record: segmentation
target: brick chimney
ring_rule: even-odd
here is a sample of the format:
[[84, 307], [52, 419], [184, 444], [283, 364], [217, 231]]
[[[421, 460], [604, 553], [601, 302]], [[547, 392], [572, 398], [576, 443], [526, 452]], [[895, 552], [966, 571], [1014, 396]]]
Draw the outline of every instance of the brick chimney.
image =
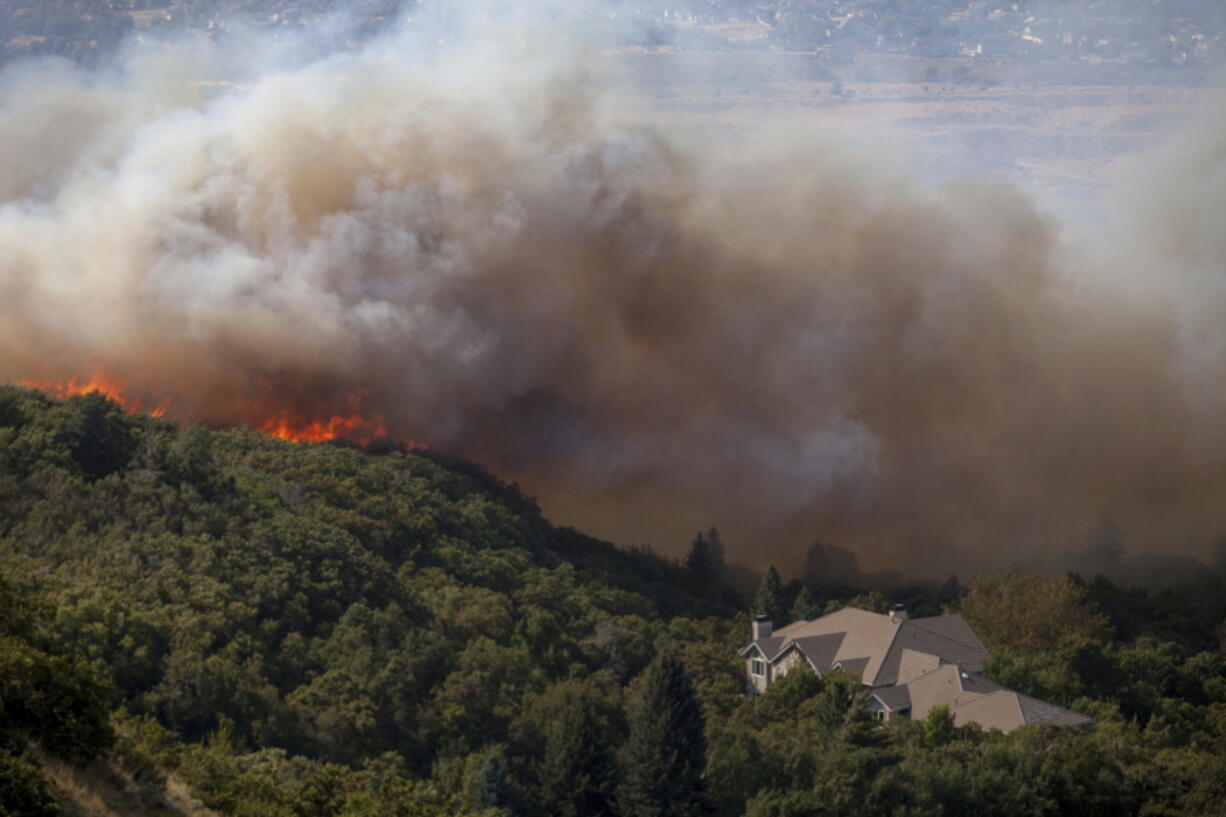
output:
[[908, 614], [905, 605], [901, 604], [896, 604], [892, 606], [889, 614], [891, 622], [899, 623], [908, 619]]
[[752, 637], [754, 641], [766, 639], [771, 637], [773, 630], [773, 625], [771, 620], [767, 616], [761, 615], [755, 618], [752, 625]]

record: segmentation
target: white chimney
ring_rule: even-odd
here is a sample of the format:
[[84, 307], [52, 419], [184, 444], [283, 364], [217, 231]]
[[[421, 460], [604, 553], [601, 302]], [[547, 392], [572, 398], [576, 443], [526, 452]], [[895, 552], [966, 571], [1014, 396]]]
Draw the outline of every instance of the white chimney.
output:
[[752, 634], [754, 642], [772, 637], [773, 627], [772, 621], [768, 617], [764, 616], [757, 616], [753, 622], [752, 627]]

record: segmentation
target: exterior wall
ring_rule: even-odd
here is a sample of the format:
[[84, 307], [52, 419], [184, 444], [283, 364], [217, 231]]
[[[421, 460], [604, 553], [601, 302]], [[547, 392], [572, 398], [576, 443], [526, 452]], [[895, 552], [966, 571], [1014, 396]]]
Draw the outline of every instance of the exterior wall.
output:
[[[746, 672], [750, 687], [754, 694], [761, 694], [765, 692], [769, 683], [770, 671], [770, 665], [756, 653], [752, 653], [746, 661]], [[753, 662], [756, 660], [762, 661], [765, 666], [766, 675], [760, 676], [753, 674]]]
[[884, 721], [889, 719], [891, 714], [880, 702], [874, 698], [870, 698], [868, 703], [867, 708], [873, 718], [879, 721]]
[[781, 678], [804, 660], [796, 649], [791, 649], [785, 657], [775, 664], [771, 671], [771, 681]]
[[[805, 660], [794, 648], [785, 656], [773, 665], [763, 659], [756, 653], [751, 654], [746, 661], [746, 672], [749, 686], [754, 694], [760, 694], [766, 691], [770, 684], [784, 676], [798, 664]], [[765, 671], [765, 675], [754, 675], [753, 666], [755, 660], [762, 661]]]
[[904, 649], [901, 654], [897, 681], [898, 685], [905, 684], [940, 667], [940, 660], [937, 656], [918, 652], [908, 649]]

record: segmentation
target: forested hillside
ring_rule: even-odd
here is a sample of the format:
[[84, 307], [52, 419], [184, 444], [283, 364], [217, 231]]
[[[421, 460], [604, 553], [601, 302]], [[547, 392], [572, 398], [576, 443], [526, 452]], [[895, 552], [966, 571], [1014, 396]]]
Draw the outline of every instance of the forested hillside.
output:
[[1082, 729], [1024, 727], [1007, 736], [954, 726], [946, 714], [882, 726], [870, 720], [854, 678], [794, 673], [758, 700], [746, 700], [738, 649], [748, 637], [748, 612], [721, 583], [717, 536], [701, 535], [684, 565], [550, 526], [532, 501], [474, 466], [389, 444], [367, 452], [342, 443], [298, 446], [244, 430], [212, 431], [127, 413], [96, 393], [59, 402], [36, 392], [6, 387], [0, 400], [0, 815], [56, 814], [58, 794], [43, 772], [47, 756], [80, 763], [99, 757], [153, 790], [173, 773], [209, 808], [228, 815], [651, 815], [1219, 814], [1226, 810], [1226, 665], [1223, 660], [1221, 572], [1177, 593], [1155, 596], [1098, 582], [1011, 576], [907, 591], [894, 598], [837, 588], [769, 585], [760, 598], [781, 619], [851, 603], [870, 607], [903, 600], [920, 612], [959, 607], [996, 652], [992, 672], [1004, 683], [1093, 715], [1096, 725]]

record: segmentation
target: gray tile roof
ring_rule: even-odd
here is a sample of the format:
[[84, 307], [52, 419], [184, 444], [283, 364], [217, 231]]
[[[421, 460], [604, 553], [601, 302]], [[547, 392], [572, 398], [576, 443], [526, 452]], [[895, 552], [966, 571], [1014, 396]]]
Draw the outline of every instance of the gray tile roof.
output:
[[[975, 639], [979, 647], [946, 637], [924, 625], [930, 618], [902, 622], [874, 680], [875, 685], [893, 684], [897, 682], [902, 653], [906, 649], [939, 657], [945, 663], [957, 664], [965, 671], [972, 673], [980, 672], [989, 652]], [[944, 616], [939, 619], [962, 618], [955, 616]], [[956, 629], [951, 627], [942, 627], [938, 629]]]
[[865, 669], [870, 659], [867, 657], [860, 657], [856, 658], [839, 660], [838, 664], [846, 673], [856, 676], [862, 677]]
[[962, 688], [967, 691], [980, 694], [986, 694], [1004, 689], [1004, 687], [989, 679], [982, 675], [972, 675], [968, 678], [963, 678], [961, 681]]
[[766, 660], [771, 661], [778, 655], [786, 640], [782, 637], [771, 637], [773, 638], [761, 639], [753, 642], [752, 646], [758, 647], [763, 654]]
[[984, 653], [988, 652], [987, 648], [972, 630], [967, 622], [959, 614], [951, 614], [911, 620], [912, 624], [921, 627], [945, 638], [962, 644]]
[[1044, 723], [1070, 726], [1077, 725], [1085, 725], [1091, 723], [1092, 719], [1087, 716], [1041, 700], [1017, 693], [1018, 699], [1025, 724]]
[[811, 636], [798, 638], [793, 642], [805, 656], [814, 668], [821, 672], [825, 672], [833, 665], [835, 656], [845, 637], [845, 633], [835, 633], [825, 635]]
[[885, 707], [891, 711], [897, 711], [910, 708], [911, 702], [909, 688], [905, 685], [876, 688], [871, 694], [880, 700]]
[[[831, 635], [841, 635], [842, 639], [831, 662], [860, 658], [869, 658], [861, 676], [867, 681], [876, 676], [880, 665], [899, 626], [887, 616], [856, 608], [846, 607], [833, 613], [808, 621], [800, 621], [774, 631], [773, 636], [784, 638], [785, 646], [801, 638]], [[785, 649], [770, 660], [778, 661], [787, 653]]]

